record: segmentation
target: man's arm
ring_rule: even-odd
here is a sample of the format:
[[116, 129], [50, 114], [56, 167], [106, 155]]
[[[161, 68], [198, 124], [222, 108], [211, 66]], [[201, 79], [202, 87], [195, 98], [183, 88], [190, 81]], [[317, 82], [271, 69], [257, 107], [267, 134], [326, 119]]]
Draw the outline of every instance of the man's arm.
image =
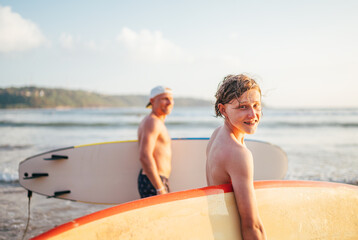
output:
[[251, 152], [249, 150], [242, 148], [238, 148], [230, 154], [226, 162], [225, 167], [226, 170], [230, 176], [232, 183], [237, 205], [240, 216], [241, 226], [242, 235], [244, 240], [251, 239], [259, 240], [257, 239], [266, 239], [266, 235], [259, 215], [256, 198], [254, 190], [253, 181], [253, 160]]
[[160, 133], [160, 130], [154, 119], [149, 119], [145, 123], [139, 145], [140, 160], [144, 171], [154, 187], [157, 189], [165, 189], [157, 192], [157, 194], [162, 194], [167, 193], [159, 175], [157, 167], [156, 162], [153, 155], [157, 139]]

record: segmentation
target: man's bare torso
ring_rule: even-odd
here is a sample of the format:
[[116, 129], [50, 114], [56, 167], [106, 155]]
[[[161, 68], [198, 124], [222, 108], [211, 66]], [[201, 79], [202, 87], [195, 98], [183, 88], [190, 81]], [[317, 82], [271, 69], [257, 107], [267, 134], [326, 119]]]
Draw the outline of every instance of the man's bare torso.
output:
[[[155, 128], [157, 132], [158, 136], [155, 141], [153, 152], [153, 156], [158, 170], [158, 173], [162, 176], [169, 178], [171, 171], [171, 159], [172, 155], [171, 148], [171, 139], [168, 132], [164, 122], [157, 119], [151, 115], [149, 115], [143, 120], [138, 129], [138, 140], [141, 141], [144, 130], [148, 121], [154, 121], [156, 126]], [[145, 172], [142, 173], [145, 174]]]

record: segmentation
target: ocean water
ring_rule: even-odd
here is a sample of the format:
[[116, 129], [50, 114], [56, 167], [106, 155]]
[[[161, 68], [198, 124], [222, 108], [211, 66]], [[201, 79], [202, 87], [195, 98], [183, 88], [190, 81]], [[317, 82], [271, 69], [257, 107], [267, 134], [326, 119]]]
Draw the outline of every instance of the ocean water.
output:
[[[27, 193], [18, 183], [18, 166], [21, 161], [36, 154], [59, 148], [90, 143], [136, 139], [137, 126], [143, 117], [150, 111], [142, 108], [107, 108], [105, 109], [38, 109], [0, 110], [0, 239], [21, 239], [26, 226], [28, 206]], [[358, 185], [358, 109], [264, 109], [262, 119], [257, 132], [253, 135], [248, 135], [247, 138], [269, 142], [279, 146], [287, 153], [289, 164], [286, 180], [311, 180], [339, 182]], [[50, 199], [34, 194], [31, 200], [31, 218], [25, 239], [35, 236], [56, 226], [86, 214], [108, 207], [103, 205], [93, 205], [56, 199]], [[215, 128], [223, 123], [223, 119], [215, 118], [213, 108], [209, 107], [193, 108], [183, 108], [175, 107], [172, 114], [168, 116], [166, 123], [171, 137], [209, 137]]]

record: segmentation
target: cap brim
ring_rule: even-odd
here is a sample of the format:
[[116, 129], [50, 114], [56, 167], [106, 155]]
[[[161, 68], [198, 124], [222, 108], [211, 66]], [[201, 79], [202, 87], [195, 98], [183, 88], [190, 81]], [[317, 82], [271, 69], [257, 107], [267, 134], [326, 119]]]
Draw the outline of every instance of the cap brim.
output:
[[151, 102], [149, 102], [146, 106], [146, 108], [149, 108], [151, 106]]

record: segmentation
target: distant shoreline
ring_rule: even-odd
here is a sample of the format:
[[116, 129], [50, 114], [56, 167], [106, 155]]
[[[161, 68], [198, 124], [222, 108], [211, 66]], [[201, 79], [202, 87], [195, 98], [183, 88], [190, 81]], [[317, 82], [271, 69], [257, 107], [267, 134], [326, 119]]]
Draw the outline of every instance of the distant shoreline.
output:
[[[71, 90], [56, 88], [26, 87], [12, 87], [10, 88], [0, 88], [0, 109], [62, 109], [85, 108], [97, 108], [130, 107], [145, 107], [148, 101], [148, 96], [144, 95], [108, 95], [91, 92], [80, 90]], [[208, 100], [186, 97], [188, 98], [178, 97], [175, 100], [175, 106], [180, 107], [191, 106], [189, 107], [212, 106], [212, 102]]]

